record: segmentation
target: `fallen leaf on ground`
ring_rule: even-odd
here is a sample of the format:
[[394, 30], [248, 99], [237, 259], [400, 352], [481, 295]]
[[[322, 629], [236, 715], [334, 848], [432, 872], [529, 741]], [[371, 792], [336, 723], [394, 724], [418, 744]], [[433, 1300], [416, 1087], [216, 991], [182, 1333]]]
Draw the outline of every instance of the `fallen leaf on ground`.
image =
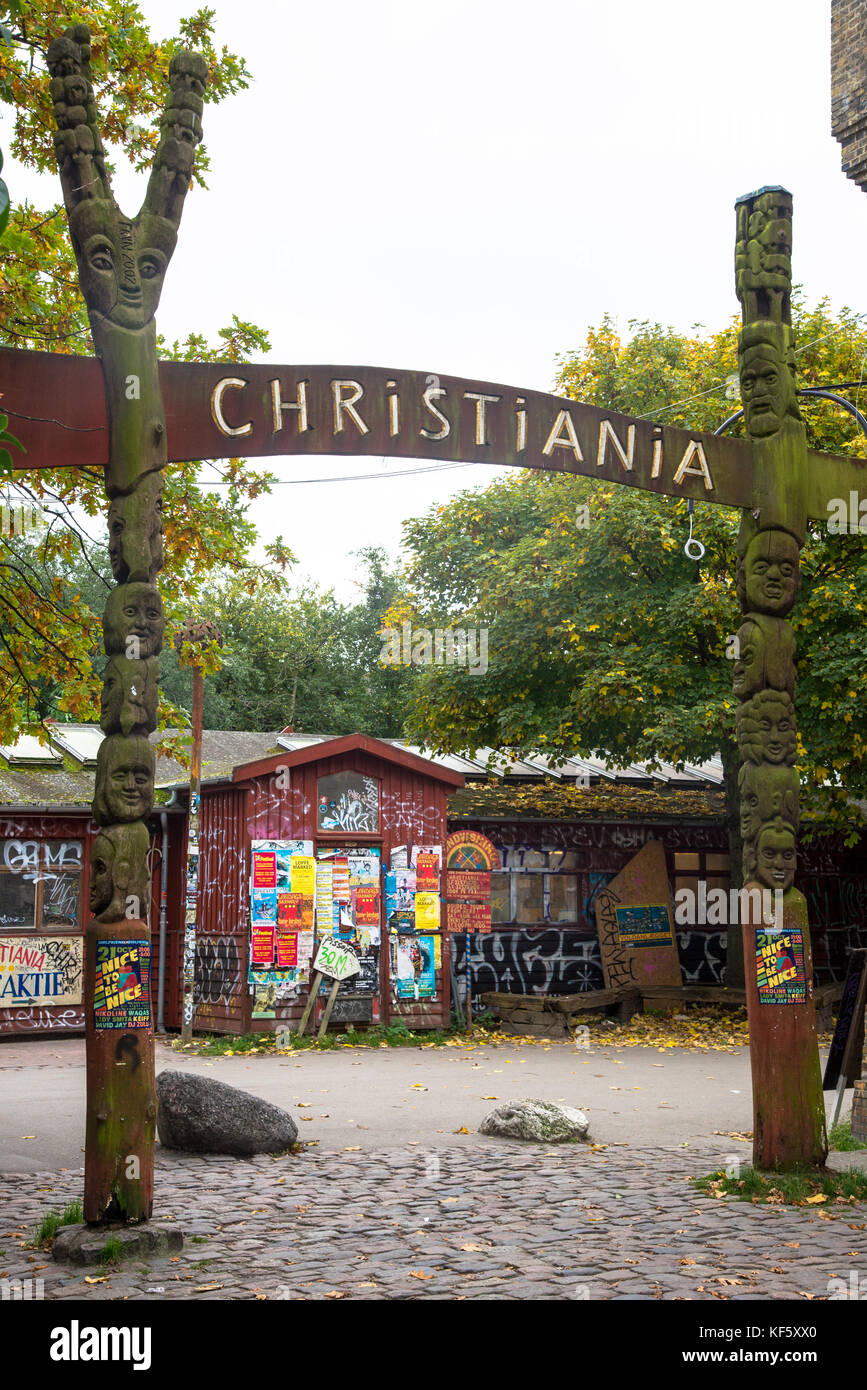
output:
[[461, 1127], [452, 1132], [454, 1133], [459, 1134], [467, 1134], [471, 1131], [466, 1127]]
[[194, 1286], [194, 1292], [216, 1291], [221, 1289], [225, 1286], [221, 1283], [212, 1283], [199, 1286]]
[[488, 1100], [496, 1100], [500, 1098], [496, 1095], [488, 1095], [480, 1097], [483, 1099]]
[[427, 1274], [421, 1271], [411, 1270], [409, 1273], [409, 1277], [424, 1280], [433, 1278], [433, 1274]]
[[478, 1252], [484, 1252], [488, 1247], [471, 1242], [469, 1242], [460, 1247], [461, 1251]]
[[782, 1244], [790, 1248], [800, 1248], [800, 1242], [794, 1241], [787, 1241]]
[[819, 1193], [806, 1198], [806, 1203], [812, 1205], [824, 1203], [828, 1201], [827, 1195]]
[[349, 1146], [343, 1149], [344, 1152], [357, 1152], [361, 1151], [361, 1146]]
[[84, 1282], [90, 1285], [96, 1284], [108, 1281], [108, 1276], [95, 1277], [93, 1276], [85, 1276]]

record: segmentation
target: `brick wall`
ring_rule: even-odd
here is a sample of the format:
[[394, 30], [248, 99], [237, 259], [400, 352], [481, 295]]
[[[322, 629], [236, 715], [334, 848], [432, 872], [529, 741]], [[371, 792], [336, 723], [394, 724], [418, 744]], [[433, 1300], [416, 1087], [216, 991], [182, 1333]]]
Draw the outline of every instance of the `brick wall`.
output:
[[840, 144], [843, 172], [867, 192], [867, 5], [864, 0], [832, 0], [831, 51], [832, 132]]

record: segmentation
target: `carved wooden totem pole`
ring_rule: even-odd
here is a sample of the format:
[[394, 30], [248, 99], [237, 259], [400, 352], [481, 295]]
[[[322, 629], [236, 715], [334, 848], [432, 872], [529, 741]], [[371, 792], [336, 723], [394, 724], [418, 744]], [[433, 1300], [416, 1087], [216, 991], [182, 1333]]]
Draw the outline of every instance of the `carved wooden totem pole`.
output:
[[827, 1151], [824, 1103], [818, 1052], [807, 905], [804, 896], [793, 887], [799, 820], [799, 782], [796, 760], [794, 633], [788, 619], [800, 590], [799, 553], [805, 538], [807, 455], [805, 428], [797, 405], [791, 313], [792, 199], [785, 189], [773, 187], [746, 196], [737, 202], [736, 285], [744, 316], [737, 349], [745, 424], [752, 443], [758, 507], [744, 513], [738, 543], [737, 590], [744, 615], [734, 676], [741, 769], [739, 777], [745, 889], [766, 891], [764, 904], [783, 908], [775, 914], [758, 910], [759, 892], [753, 892], [743, 914], [744, 953], [754, 1098], [754, 1163], [761, 1168], [822, 1164]]
[[203, 57], [185, 52], [174, 54], [169, 71], [170, 92], [161, 123], [161, 136], [142, 209], [133, 220], [124, 216], [114, 201], [105, 165], [91, 81], [89, 30], [79, 23], [50, 45], [47, 56], [58, 132], [55, 142], [68, 223], [95, 346], [104, 374], [110, 449], [104, 480], [109, 502], [109, 553], [116, 587], [109, 596], [103, 619], [106, 662], [100, 724], [106, 736], [98, 753], [93, 814], [101, 829], [93, 848], [84, 996], [87, 1037], [87, 1112], [84, 1217], [87, 1222], [148, 1219], [152, 1209], [156, 1103], [150, 993], [150, 881], [148, 817], [153, 805], [155, 752], [147, 737], [156, 727], [159, 662], [166, 620], [155, 579], [163, 564], [162, 471], [166, 463], [166, 427], [159, 382], [154, 315], [173, 250], [199, 138], [207, 70]]

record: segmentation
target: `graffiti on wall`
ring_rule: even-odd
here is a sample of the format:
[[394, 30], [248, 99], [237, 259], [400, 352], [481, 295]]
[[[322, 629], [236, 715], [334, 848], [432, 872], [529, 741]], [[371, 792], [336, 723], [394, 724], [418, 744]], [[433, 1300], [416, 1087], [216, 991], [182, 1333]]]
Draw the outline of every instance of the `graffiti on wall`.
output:
[[[478, 933], [470, 937], [470, 963], [473, 997], [492, 991], [527, 994], [568, 994], [603, 988], [602, 969], [597, 938], [577, 929], [550, 928], [542, 931], [501, 929], [488, 934]], [[466, 937], [463, 933], [451, 938], [456, 974], [464, 973], [466, 966]]]
[[229, 1005], [231, 998], [240, 993], [242, 988], [242, 973], [237, 941], [232, 935], [220, 936], [202, 936], [198, 938], [195, 964], [194, 995], [196, 1006], [209, 1005]]
[[21, 1008], [6, 1013], [0, 1012], [0, 1034], [32, 1032], [37, 1033], [67, 1030], [84, 1031], [85, 1024], [83, 1007], [71, 1007], [60, 1010], [52, 1011], [42, 1008], [27, 1009]]

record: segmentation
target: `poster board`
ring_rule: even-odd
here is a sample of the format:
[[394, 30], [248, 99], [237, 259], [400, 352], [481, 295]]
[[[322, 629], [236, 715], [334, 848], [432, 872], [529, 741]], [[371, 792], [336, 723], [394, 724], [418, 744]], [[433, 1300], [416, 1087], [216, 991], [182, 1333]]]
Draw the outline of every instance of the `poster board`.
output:
[[81, 936], [41, 936], [18, 936], [0, 937], [0, 1008], [40, 1005], [80, 1005], [82, 1001], [83, 959], [83, 940]]
[[595, 911], [601, 958], [606, 989], [622, 989], [682, 984], [664, 847], [661, 842], [652, 840], [647, 842], [612, 881], [601, 889], [595, 903]]

